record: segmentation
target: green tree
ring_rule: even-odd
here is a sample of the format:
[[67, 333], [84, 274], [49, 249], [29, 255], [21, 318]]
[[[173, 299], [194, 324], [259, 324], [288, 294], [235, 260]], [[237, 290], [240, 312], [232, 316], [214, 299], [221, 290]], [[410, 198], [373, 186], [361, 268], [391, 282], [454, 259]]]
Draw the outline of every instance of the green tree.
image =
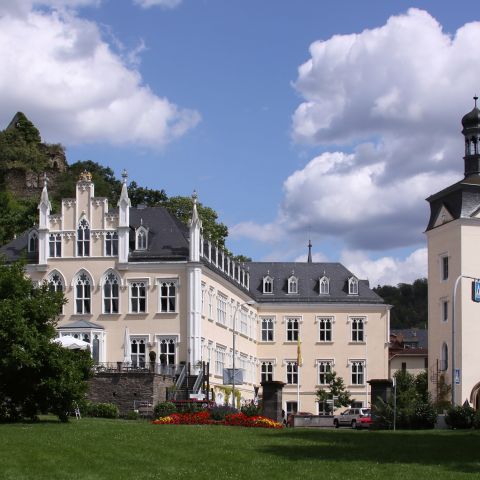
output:
[[55, 328], [64, 300], [62, 292], [52, 292], [46, 283], [37, 287], [25, 274], [23, 266], [20, 262], [9, 265], [0, 263], [0, 409], [8, 420], [12, 421], [23, 418], [36, 419], [39, 412], [51, 411], [63, 421], [68, 420], [68, 412], [72, 410], [73, 402], [83, 400], [86, 389], [86, 380], [90, 374], [92, 362], [88, 351], [72, 351], [64, 349], [52, 341], [55, 335]]
[[168, 198], [164, 190], [160, 190], [152, 189], [147, 188], [138, 186], [136, 182], [132, 181], [128, 187], [129, 197], [131, 201], [132, 206], [144, 205], [149, 207], [153, 206], [157, 206], [161, 205], [168, 200]]
[[338, 376], [336, 372], [333, 371], [326, 374], [326, 379], [327, 385], [318, 389], [316, 393], [317, 401], [324, 406], [324, 411], [329, 412], [331, 411], [331, 404], [327, 402], [335, 398], [333, 405], [333, 410], [340, 407], [346, 407], [351, 405], [352, 401], [350, 394], [346, 388], [343, 378]]
[[[205, 206], [201, 203], [197, 203], [197, 209], [202, 222], [204, 234], [212, 241], [221, 247], [225, 247], [225, 240], [228, 235], [228, 229], [226, 225], [218, 221], [218, 214], [212, 208]], [[178, 196], [173, 196], [162, 204], [166, 208], [177, 218], [182, 222], [187, 225], [191, 217], [192, 211], [192, 200], [190, 197]]]
[[0, 216], [0, 246], [13, 239], [15, 235], [23, 232], [34, 225], [38, 220], [38, 208], [37, 210], [38, 201], [31, 199], [23, 199], [15, 197], [10, 191], [0, 191], [0, 205], [2, 205], [2, 212]]

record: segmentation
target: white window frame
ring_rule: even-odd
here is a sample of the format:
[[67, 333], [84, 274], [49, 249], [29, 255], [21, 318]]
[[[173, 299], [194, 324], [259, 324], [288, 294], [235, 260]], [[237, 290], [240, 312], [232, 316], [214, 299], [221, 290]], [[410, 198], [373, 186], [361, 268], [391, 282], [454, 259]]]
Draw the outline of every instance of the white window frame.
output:
[[[289, 317], [285, 317], [286, 338], [286, 342], [297, 342], [300, 337], [300, 331], [301, 317], [295, 316], [287, 316]], [[297, 322], [297, 329], [293, 328], [294, 324], [290, 329], [290, 323]], [[289, 337], [289, 333], [291, 333], [292, 338], [290, 340]]]
[[[102, 313], [107, 315], [111, 314], [114, 315], [120, 313], [120, 294], [121, 280], [119, 275], [113, 270], [108, 270], [103, 276], [101, 284], [102, 296]], [[111, 282], [110, 276], [116, 277], [115, 278], [117, 286], [116, 289], [116, 296], [115, 294], [113, 286], [116, 283], [110, 284]], [[112, 285], [108, 296], [106, 291], [107, 283]], [[116, 311], [114, 311], [115, 299], [116, 301]], [[106, 308], [106, 303], [108, 300], [109, 308]]]
[[[66, 284], [64, 278], [62, 274], [56, 270], [54, 270], [49, 273], [47, 280], [50, 290], [56, 292], [60, 292], [65, 293], [65, 286]], [[63, 315], [63, 304], [62, 306], [61, 312]]]
[[[131, 364], [136, 366], [143, 367], [147, 364], [148, 360], [148, 351], [149, 335], [130, 335], [129, 340], [130, 344], [129, 348], [130, 352], [130, 360]], [[135, 345], [144, 345], [144, 354], [138, 351], [134, 354], [132, 346]], [[141, 357], [145, 357], [142, 359]]]
[[299, 378], [298, 365], [296, 360], [285, 360], [286, 378], [286, 384], [289, 385], [297, 385], [299, 381]]
[[[161, 363], [160, 357], [164, 353], [167, 357], [166, 365], [173, 365], [177, 364], [178, 344], [179, 340], [177, 335], [157, 335], [158, 353], [158, 362]], [[173, 352], [172, 350], [173, 345]]]
[[324, 276], [320, 278], [319, 283], [319, 295], [329, 295], [329, 278], [325, 276]]
[[[328, 343], [333, 342], [333, 331], [334, 317], [330, 316], [317, 316], [318, 328], [318, 341], [322, 343]], [[324, 335], [324, 339], [322, 339], [322, 332]], [[329, 326], [329, 328], [326, 328], [327, 323]], [[326, 338], [329, 336], [331, 338]]]
[[49, 257], [52, 258], [61, 258], [62, 256], [62, 235], [59, 233], [53, 232], [49, 234]]
[[440, 279], [443, 283], [444, 282], [448, 281], [449, 277], [450, 264], [449, 257], [448, 253], [444, 253], [439, 256], [440, 258]]
[[78, 223], [76, 233], [77, 237], [76, 240], [76, 257], [91, 257], [91, 233], [90, 224], [86, 218], [82, 217]]
[[[128, 312], [131, 314], [144, 314], [148, 313], [148, 301], [149, 279], [141, 278], [139, 279], [129, 279], [127, 280], [129, 296], [129, 305]], [[142, 285], [145, 289], [145, 295], [143, 296], [138, 295], [137, 297], [132, 297], [132, 288], [136, 284]], [[143, 311], [139, 308], [141, 304], [140, 300], [143, 298], [145, 299], [145, 310]], [[135, 298], [137, 301], [137, 308], [135, 311], [133, 308], [133, 301]]]
[[226, 325], [227, 323], [227, 311], [228, 297], [223, 294], [219, 292], [218, 291], [217, 298], [217, 322], [221, 324], [222, 325]]
[[[177, 278], [157, 278], [156, 283], [158, 291], [158, 313], [178, 313], [178, 298], [179, 282]], [[171, 289], [175, 289], [174, 290], [172, 295]], [[168, 289], [165, 291], [164, 289]]]
[[351, 295], [358, 295], [359, 293], [359, 283], [357, 278], [355, 277], [350, 277], [348, 281], [348, 294]]
[[[87, 271], [81, 270], [75, 275], [73, 280], [74, 294], [74, 308], [75, 314], [80, 315], [92, 315], [92, 293], [94, 285], [92, 277]], [[81, 296], [79, 293], [78, 286], [83, 286], [82, 289]], [[83, 283], [79, 283], [81, 279]], [[80, 277], [84, 277], [82, 280]]]
[[[351, 331], [350, 329], [351, 340], [349, 340], [353, 343], [365, 343], [366, 325], [366, 317], [360, 316], [353, 316], [348, 318], [351, 325]], [[361, 328], [358, 328], [358, 325], [361, 325]]]
[[143, 251], [148, 249], [148, 236], [149, 230], [142, 225], [136, 229], [135, 234], [135, 249], [139, 251]]
[[[267, 342], [271, 343], [275, 341], [275, 317], [269, 316], [265, 316], [267, 317], [260, 317], [261, 339], [262, 342]], [[269, 335], [270, 332], [271, 334], [271, 339], [268, 339]], [[264, 328], [264, 322], [266, 322], [266, 327], [268, 328]], [[266, 340], [264, 337], [264, 332], [265, 334]]]
[[260, 360], [260, 378], [261, 382], [268, 381], [273, 381], [274, 375], [275, 364], [275, 360], [267, 359], [264, 359]]
[[117, 231], [113, 230], [105, 232], [105, 237], [104, 247], [105, 251], [105, 256], [111, 257], [115, 257], [118, 256], [118, 235]]
[[[29, 233], [28, 238], [28, 252], [31, 253], [38, 252], [39, 248], [39, 236], [37, 230], [33, 230]], [[32, 243], [33, 241], [33, 245], [32, 247]]]
[[[353, 359], [349, 360], [350, 368], [350, 384], [353, 386], [364, 386], [366, 380], [365, 376], [366, 370], [366, 363], [364, 359]], [[357, 371], [359, 367], [361, 367], [361, 371]]]
[[288, 280], [288, 294], [298, 294], [298, 279], [296, 276], [292, 275], [291, 275]]
[[319, 359], [316, 361], [317, 365], [317, 384], [323, 386], [328, 385], [326, 378], [326, 374], [333, 372], [334, 362], [332, 359]]
[[273, 287], [274, 287], [273, 283], [274, 279], [269, 275], [268, 275], [264, 277], [263, 278], [263, 294], [273, 294]]
[[219, 376], [223, 376], [223, 372], [225, 367], [227, 353], [227, 349], [225, 346], [217, 344], [215, 350], [215, 375]]

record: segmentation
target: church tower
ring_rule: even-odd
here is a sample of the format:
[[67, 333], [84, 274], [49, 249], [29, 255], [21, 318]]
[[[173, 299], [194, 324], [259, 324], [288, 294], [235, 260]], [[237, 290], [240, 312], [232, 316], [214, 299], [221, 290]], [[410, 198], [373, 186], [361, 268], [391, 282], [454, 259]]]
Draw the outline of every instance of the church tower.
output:
[[[480, 338], [480, 305], [472, 301], [472, 279], [480, 277], [480, 111], [477, 107], [477, 97], [474, 97], [475, 104], [473, 109], [463, 117], [462, 122], [465, 145], [464, 168], [464, 179], [427, 198], [430, 205], [430, 219], [426, 230], [428, 250], [428, 312], [429, 358], [428, 365], [429, 387], [433, 400], [453, 400], [455, 404], [460, 405], [467, 401], [476, 408], [480, 408], [480, 350], [477, 343]], [[444, 382], [453, 388], [445, 398], [441, 398], [442, 386]]]

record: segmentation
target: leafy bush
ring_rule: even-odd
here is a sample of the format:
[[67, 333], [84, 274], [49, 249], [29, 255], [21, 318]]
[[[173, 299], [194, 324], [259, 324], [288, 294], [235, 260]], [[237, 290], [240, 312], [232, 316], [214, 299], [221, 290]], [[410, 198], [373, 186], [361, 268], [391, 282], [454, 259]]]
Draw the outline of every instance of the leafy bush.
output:
[[173, 413], [177, 411], [176, 405], [174, 403], [170, 402], [160, 402], [155, 405], [154, 410], [154, 417], [156, 418], [160, 418], [168, 416]]
[[466, 406], [457, 406], [448, 410], [445, 419], [446, 423], [452, 428], [457, 429], [466, 429], [471, 428], [474, 424], [475, 411], [472, 407], [464, 405]]
[[212, 419], [217, 421], [221, 421], [225, 420], [226, 415], [236, 413], [236, 409], [235, 409], [228, 405], [217, 405], [215, 406], [214, 406], [209, 409], [210, 415]]
[[259, 415], [261, 410], [259, 406], [252, 401], [250, 401], [246, 403], [241, 407], [241, 412], [245, 414], [246, 416], [250, 417]]
[[411, 428], [418, 429], [429, 429], [434, 428], [436, 421], [437, 417], [437, 413], [435, 408], [431, 403], [427, 401], [423, 402], [420, 401], [416, 403], [413, 413], [410, 418], [410, 424]]
[[138, 420], [139, 418], [139, 412], [134, 410], [130, 410], [125, 417], [125, 419], [130, 420]]
[[473, 420], [473, 425], [475, 429], [480, 429], [480, 409], [476, 411]]
[[85, 415], [87, 416], [103, 418], [119, 418], [119, 411], [117, 405], [110, 403], [96, 403], [92, 402], [87, 404]]

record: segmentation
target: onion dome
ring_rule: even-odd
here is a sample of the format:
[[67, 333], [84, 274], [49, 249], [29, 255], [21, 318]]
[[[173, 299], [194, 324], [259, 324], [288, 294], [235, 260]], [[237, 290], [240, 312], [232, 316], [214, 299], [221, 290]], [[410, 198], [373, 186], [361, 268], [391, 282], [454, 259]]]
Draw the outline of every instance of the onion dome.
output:
[[477, 108], [477, 103], [478, 97], [476, 96], [472, 98], [474, 98], [475, 104], [474, 108], [462, 118], [463, 133], [471, 129], [475, 129], [480, 128], [480, 109]]

